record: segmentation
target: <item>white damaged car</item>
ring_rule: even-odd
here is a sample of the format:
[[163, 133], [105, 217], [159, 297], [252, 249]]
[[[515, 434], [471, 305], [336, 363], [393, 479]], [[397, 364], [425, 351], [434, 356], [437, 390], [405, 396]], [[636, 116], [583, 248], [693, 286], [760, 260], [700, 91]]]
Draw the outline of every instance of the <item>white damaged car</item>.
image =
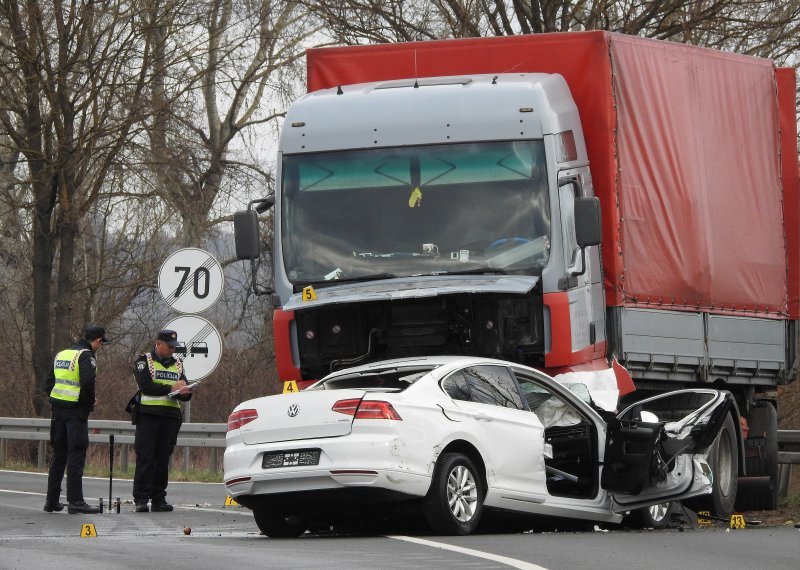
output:
[[724, 423], [732, 421], [733, 398], [726, 392], [707, 389], [680, 390], [640, 401], [616, 416], [597, 407], [583, 383], [562, 383], [537, 370], [509, 362], [483, 358], [442, 356], [379, 362], [332, 373], [304, 391], [249, 400], [237, 406], [229, 418], [224, 461], [224, 482], [229, 493], [239, 504], [252, 509], [259, 530], [274, 537], [298, 536], [313, 524], [326, 523], [345, 510], [419, 508], [434, 531], [441, 534], [468, 534], [476, 529], [485, 508], [617, 523], [627, 511], [710, 493], [713, 478], [705, 455]]

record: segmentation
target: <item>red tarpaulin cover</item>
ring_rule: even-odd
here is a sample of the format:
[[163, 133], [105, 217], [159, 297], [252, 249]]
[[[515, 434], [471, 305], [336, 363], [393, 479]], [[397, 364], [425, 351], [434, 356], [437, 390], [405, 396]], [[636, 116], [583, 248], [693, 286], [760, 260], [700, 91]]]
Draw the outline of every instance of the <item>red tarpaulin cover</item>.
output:
[[792, 68], [778, 68], [777, 72], [778, 92], [780, 106], [782, 181], [784, 192], [784, 222], [786, 231], [788, 266], [788, 298], [789, 314], [791, 318], [800, 318], [800, 169], [797, 145], [798, 131], [795, 108], [796, 88], [796, 70]]
[[[487, 73], [532, 72], [559, 73], [566, 79], [581, 116], [595, 191], [601, 202], [604, 222], [602, 251], [607, 305], [656, 307], [778, 317], [787, 315], [789, 298], [798, 299], [797, 255], [791, 258], [795, 273], [787, 273], [787, 247], [793, 247], [783, 228], [784, 211], [780, 172], [778, 95], [774, 68], [771, 61], [672, 43], [602, 32], [566, 33], [313, 49], [307, 52], [308, 91], [341, 85], [404, 78]], [[796, 234], [797, 210], [786, 211], [786, 220]], [[794, 283], [794, 293], [788, 293], [787, 281]]]

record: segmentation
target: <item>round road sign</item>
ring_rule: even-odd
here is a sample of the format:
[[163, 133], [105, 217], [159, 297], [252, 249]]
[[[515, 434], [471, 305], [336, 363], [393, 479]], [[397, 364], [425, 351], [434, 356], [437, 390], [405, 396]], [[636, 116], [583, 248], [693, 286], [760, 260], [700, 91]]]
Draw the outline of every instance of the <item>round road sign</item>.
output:
[[219, 297], [224, 285], [224, 276], [221, 266], [213, 256], [204, 250], [195, 248], [184, 248], [173, 253], [164, 262], [159, 271], [158, 282], [161, 295], [172, 308], [181, 313], [199, 313], [211, 307]]
[[204, 318], [192, 315], [186, 315], [171, 320], [163, 328], [177, 332], [179, 346], [175, 355], [183, 360], [185, 374], [189, 382], [199, 380], [210, 374], [218, 364], [221, 356], [222, 344], [220, 335], [213, 325]]

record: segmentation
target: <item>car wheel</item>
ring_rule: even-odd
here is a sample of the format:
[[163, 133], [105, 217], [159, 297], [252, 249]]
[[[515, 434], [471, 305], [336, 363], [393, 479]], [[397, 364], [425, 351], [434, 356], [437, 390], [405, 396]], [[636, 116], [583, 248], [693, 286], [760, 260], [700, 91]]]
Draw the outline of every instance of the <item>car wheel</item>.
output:
[[637, 528], [643, 528], [664, 529], [668, 527], [671, 519], [671, 512], [672, 502], [667, 502], [633, 511], [628, 517], [627, 523]]
[[430, 489], [423, 502], [423, 509], [426, 519], [434, 532], [445, 535], [468, 535], [476, 529], [482, 515], [484, 494], [483, 484], [480, 475], [473, 462], [466, 456], [460, 453], [446, 453], [441, 456], [436, 464]]
[[292, 515], [287, 515], [264, 508], [258, 508], [253, 510], [254, 518], [259, 530], [265, 535], [274, 538], [292, 538], [297, 537], [304, 533], [306, 529], [306, 524], [303, 518]]

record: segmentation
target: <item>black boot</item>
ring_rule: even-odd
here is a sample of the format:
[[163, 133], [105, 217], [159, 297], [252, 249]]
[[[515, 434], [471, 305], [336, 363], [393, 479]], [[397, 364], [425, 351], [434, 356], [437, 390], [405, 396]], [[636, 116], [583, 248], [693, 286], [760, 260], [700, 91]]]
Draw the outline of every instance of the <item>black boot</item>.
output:
[[70, 502], [68, 505], [68, 514], [100, 514], [100, 508], [91, 506], [84, 501], [78, 502]]
[[65, 505], [57, 501], [56, 502], [46, 501], [44, 505], [43, 510], [50, 513], [55, 512], [59, 512], [63, 510]]
[[161, 501], [157, 502], [153, 501], [151, 505], [151, 510], [154, 512], [168, 512], [173, 511], [173, 506], [165, 501]]

